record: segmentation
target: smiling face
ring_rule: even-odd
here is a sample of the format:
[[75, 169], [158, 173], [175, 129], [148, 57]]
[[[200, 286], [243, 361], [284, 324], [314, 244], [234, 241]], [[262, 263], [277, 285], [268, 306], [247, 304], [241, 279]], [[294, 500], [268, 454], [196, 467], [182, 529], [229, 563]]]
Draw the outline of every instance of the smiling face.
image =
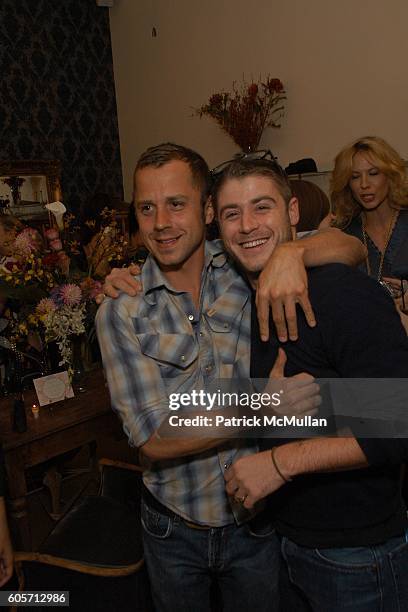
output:
[[354, 155], [352, 163], [352, 174], [349, 183], [350, 188], [354, 198], [367, 212], [378, 208], [383, 204], [388, 204], [389, 184], [389, 178], [376, 166], [374, 161], [364, 151], [359, 151]]
[[217, 216], [223, 241], [226, 249], [237, 261], [247, 274], [249, 281], [254, 283], [278, 244], [292, 239], [292, 230], [299, 218], [297, 198], [292, 198], [287, 205], [275, 182], [271, 177], [255, 175], [249, 175], [241, 178], [229, 178], [221, 187], [217, 196]]
[[183, 269], [188, 264], [189, 268], [201, 270], [204, 259], [205, 227], [213, 218], [212, 208], [207, 203], [204, 208], [201, 202], [201, 189], [194, 183], [189, 164], [180, 160], [172, 160], [159, 167], [149, 166], [137, 170], [135, 176], [135, 208], [141, 238], [146, 247], [153, 255], [163, 271]]

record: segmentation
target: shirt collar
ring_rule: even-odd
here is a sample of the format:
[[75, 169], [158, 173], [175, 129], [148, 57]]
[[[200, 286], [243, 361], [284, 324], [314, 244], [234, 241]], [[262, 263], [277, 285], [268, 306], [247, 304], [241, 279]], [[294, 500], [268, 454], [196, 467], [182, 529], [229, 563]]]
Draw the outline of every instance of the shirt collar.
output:
[[[186, 291], [179, 291], [173, 288], [161, 270], [153, 256], [149, 255], [144, 263], [141, 274], [141, 280], [145, 295], [146, 301], [151, 304], [155, 304], [156, 300], [154, 294], [156, 290], [165, 289], [174, 294], [182, 294]], [[214, 240], [205, 244], [205, 256], [204, 267], [207, 271], [211, 266], [215, 268], [221, 268], [226, 264], [228, 257], [224, 250], [223, 244], [221, 240]]]

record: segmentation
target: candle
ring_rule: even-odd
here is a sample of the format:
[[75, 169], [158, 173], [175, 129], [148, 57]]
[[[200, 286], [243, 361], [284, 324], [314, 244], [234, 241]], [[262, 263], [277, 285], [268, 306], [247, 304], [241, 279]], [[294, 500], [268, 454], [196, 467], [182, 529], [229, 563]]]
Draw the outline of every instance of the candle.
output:
[[31, 409], [34, 419], [40, 418], [39, 417], [39, 412], [40, 410], [38, 405], [34, 404], [33, 404]]

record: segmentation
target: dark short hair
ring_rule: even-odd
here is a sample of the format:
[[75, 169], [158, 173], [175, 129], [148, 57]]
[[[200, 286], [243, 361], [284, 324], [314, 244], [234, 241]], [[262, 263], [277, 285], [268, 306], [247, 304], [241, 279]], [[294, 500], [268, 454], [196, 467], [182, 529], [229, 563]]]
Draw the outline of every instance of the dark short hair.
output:
[[244, 158], [232, 161], [221, 174], [217, 176], [213, 184], [211, 193], [214, 208], [217, 209], [217, 201], [219, 192], [225, 183], [230, 179], [241, 179], [250, 176], [256, 176], [267, 177], [274, 181], [279, 192], [287, 205], [292, 197], [292, 191], [290, 181], [284, 172], [276, 163], [266, 159], [257, 159], [253, 160]]
[[306, 180], [294, 179], [290, 179], [293, 195], [299, 200], [299, 213], [300, 217], [297, 226], [297, 231], [300, 232], [317, 229], [322, 220], [325, 218], [330, 211], [330, 201], [326, 194], [316, 184]]
[[211, 177], [207, 163], [201, 155], [189, 148], [172, 143], [164, 143], [148, 148], [139, 158], [136, 165], [135, 173], [139, 170], [151, 166], [158, 168], [174, 160], [179, 160], [187, 163], [190, 168], [192, 176], [193, 184], [199, 188], [201, 192], [201, 200], [203, 205], [206, 201], [211, 191]]

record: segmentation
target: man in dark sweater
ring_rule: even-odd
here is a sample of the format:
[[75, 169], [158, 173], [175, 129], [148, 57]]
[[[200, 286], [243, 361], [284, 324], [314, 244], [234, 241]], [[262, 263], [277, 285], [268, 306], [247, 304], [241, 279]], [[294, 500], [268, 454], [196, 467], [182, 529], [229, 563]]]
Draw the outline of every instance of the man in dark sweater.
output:
[[[270, 493], [269, 510], [275, 516], [277, 532], [282, 536], [282, 551], [291, 585], [291, 599], [283, 602], [284, 609], [313, 610], [317, 612], [355, 611], [360, 612], [408, 610], [408, 581], [405, 577], [408, 565], [407, 518], [405, 506], [400, 493], [400, 465], [407, 456], [406, 440], [357, 439], [351, 436], [347, 438], [320, 438], [290, 442], [265, 440], [263, 452], [240, 459], [226, 472], [227, 492], [249, 507]], [[356, 271], [340, 265], [331, 265], [311, 270], [308, 275], [310, 297], [318, 323], [317, 327], [309, 328], [301, 316], [299, 341], [284, 345], [287, 359], [284, 374], [289, 377], [305, 370], [317, 377], [380, 378], [393, 377], [408, 378], [408, 341], [392, 301], [377, 282]], [[254, 289], [266, 260], [274, 249], [292, 238], [298, 217], [298, 202], [292, 196], [287, 179], [277, 166], [265, 161], [240, 160], [229, 165], [215, 184], [213, 199], [225, 247], [237, 261]], [[279, 342], [273, 334], [269, 342], [262, 342], [254, 316], [252, 343], [252, 377], [266, 378], [279, 350]]]

